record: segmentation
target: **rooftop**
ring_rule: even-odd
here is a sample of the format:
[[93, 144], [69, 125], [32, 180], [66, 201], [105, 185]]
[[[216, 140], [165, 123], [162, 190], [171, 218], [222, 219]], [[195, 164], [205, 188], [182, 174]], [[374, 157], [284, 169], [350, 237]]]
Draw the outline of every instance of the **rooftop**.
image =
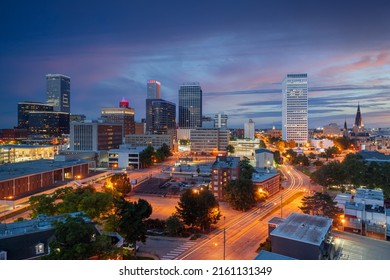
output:
[[255, 152], [256, 154], [265, 153], [271, 153], [273, 152], [269, 150], [264, 148], [258, 148], [260, 149], [256, 149]]
[[236, 168], [238, 165], [239, 167], [240, 158], [238, 157], [226, 156], [218, 156], [213, 164], [212, 168]]
[[356, 188], [355, 199], [365, 199], [378, 200], [383, 201], [384, 199], [383, 191], [381, 190], [376, 190], [359, 188], [357, 190]]
[[332, 224], [332, 219], [325, 217], [318, 216], [314, 216], [303, 214], [293, 212], [288, 216], [284, 222], [279, 224], [279, 225], [270, 235], [284, 238], [319, 246], [324, 240]]
[[361, 203], [351, 202], [346, 201], [348, 202], [345, 202], [345, 209], [356, 210], [363, 211], [364, 207], [365, 206]]
[[389, 162], [390, 160], [390, 155], [386, 155], [377, 151], [372, 151], [364, 150], [358, 153], [364, 160], [369, 161], [385, 162]]
[[57, 161], [49, 160], [41, 159], [43, 160], [38, 160], [22, 162], [9, 164], [0, 165], [0, 181], [24, 176], [34, 174], [40, 173], [53, 170], [60, 169], [73, 166], [81, 163], [85, 163], [86, 161], [75, 160], [69, 161]]
[[260, 168], [256, 168], [256, 173], [255, 171], [252, 175], [252, 181], [255, 182], [262, 182], [274, 177], [275, 176], [279, 174], [273, 169], [267, 171], [270, 171], [268, 172], [264, 172], [264, 170]]
[[294, 260], [296, 259], [287, 256], [271, 252], [263, 250], [253, 259], [256, 260]]
[[268, 224], [274, 224], [278, 225], [286, 220], [283, 218], [281, 218], [276, 216], [272, 218], [268, 221]]
[[69, 216], [73, 217], [82, 216], [87, 223], [92, 221], [82, 212], [75, 212], [73, 213], [54, 216], [38, 215], [38, 217], [34, 219], [17, 222], [5, 224], [0, 224], [0, 238], [7, 238], [13, 236], [31, 233], [40, 231], [49, 230], [53, 228], [53, 221], [63, 221]]

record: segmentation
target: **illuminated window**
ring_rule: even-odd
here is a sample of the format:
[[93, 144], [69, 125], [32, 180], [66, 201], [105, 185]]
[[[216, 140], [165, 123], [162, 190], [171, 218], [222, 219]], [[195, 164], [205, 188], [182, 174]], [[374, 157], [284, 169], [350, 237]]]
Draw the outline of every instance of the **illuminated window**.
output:
[[44, 252], [44, 245], [43, 243], [39, 243], [35, 246], [36, 250], [36, 254], [43, 254]]

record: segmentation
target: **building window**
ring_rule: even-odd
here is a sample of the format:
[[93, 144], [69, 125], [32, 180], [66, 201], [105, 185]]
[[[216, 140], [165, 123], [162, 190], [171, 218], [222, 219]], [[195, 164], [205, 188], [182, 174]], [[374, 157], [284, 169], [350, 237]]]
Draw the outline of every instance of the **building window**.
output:
[[0, 251], [0, 260], [7, 260], [7, 252], [5, 251]]
[[44, 252], [44, 243], [39, 243], [35, 246], [36, 250], [36, 254], [43, 254]]

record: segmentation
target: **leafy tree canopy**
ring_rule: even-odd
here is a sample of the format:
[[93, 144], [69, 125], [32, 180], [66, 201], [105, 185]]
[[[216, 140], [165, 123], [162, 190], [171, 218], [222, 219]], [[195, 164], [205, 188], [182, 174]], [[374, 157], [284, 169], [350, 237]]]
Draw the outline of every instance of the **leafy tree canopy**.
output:
[[219, 210], [219, 206], [218, 202], [212, 192], [208, 190], [195, 191], [188, 188], [181, 196], [177, 206], [176, 207], [177, 214], [183, 221], [187, 225], [193, 227], [198, 227], [202, 230], [208, 230], [212, 224], [216, 224], [219, 219], [221, 215]]

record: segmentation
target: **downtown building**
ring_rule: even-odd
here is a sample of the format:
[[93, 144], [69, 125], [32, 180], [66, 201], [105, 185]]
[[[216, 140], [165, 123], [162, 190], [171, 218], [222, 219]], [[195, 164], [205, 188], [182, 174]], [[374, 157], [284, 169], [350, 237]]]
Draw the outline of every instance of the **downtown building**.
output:
[[282, 100], [282, 139], [286, 141], [294, 140], [297, 145], [304, 145], [308, 140], [308, 81], [307, 74], [287, 74], [287, 75], [282, 84], [283, 97]]
[[201, 87], [199, 83], [187, 83], [180, 86], [179, 91], [179, 125], [178, 123], [180, 129], [191, 129], [202, 128], [202, 91]]
[[230, 134], [229, 130], [223, 129], [191, 129], [190, 134], [191, 152], [201, 154], [210, 154], [226, 153], [226, 147], [228, 147]]
[[106, 123], [120, 124], [122, 127], [122, 135], [124, 136], [130, 134], [134, 134], [135, 132], [134, 109], [129, 107], [129, 102], [123, 98], [119, 103], [119, 108], [103, 107], [101, 110], [101, 119]]
[[161, 99], [161, 85], [159, 81], [153, 80], [149, 80], [147, 83], [146, 113], [146, 121], [145, 119], [146, 127], [145, 129], [147, 134], [168, 134], [172, 136], [172, 139], [176, 139], [176, 106], [174, 103]]
[[107, 151], [111, 149], [117, 149], [122, 144], [123, 138], [122, 130], [122, 125], [118, 124], [100, 122], [96, 121], [88, 121], [84, 122], [72, 122], [70, 126], [70, 151]]
[[218, 200], [223, 201], [223, 190], [230, 181], [238, 179], [240, 175], [240, 157], [226, 156], [217, 156], [215, 161], [212, 166], [211, 181], [212, 187], [211, 191]]
[[251, 119], [250, 118], [248, 122], [244, 124], [244, 138], [247, 139], [254, 140], [255, 138], [255, 122]]
[[70, 77], [60, 74], [46, 74], [46, 96], [47, 104], [53, 106], [53, 111], [70, 113]]

